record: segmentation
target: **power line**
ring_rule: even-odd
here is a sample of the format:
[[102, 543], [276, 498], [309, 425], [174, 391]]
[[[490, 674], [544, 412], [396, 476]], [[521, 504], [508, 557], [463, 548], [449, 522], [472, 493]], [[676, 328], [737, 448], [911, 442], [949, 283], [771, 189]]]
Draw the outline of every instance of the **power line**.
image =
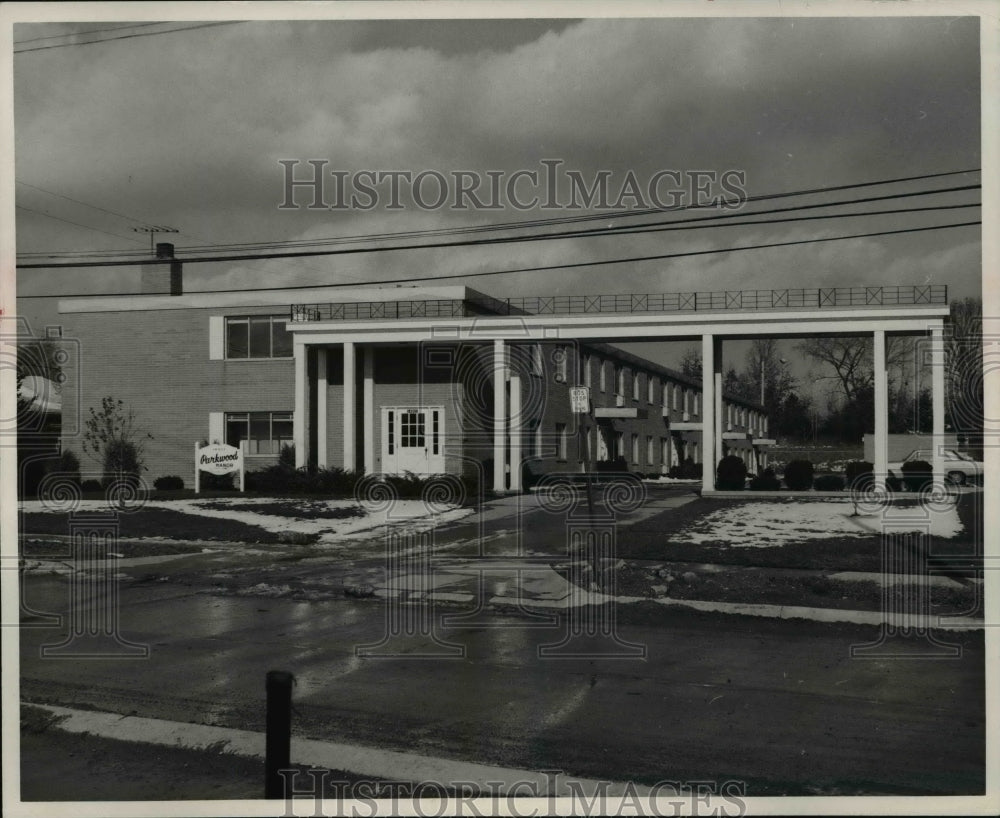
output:
[[130, 241], [136, 241], [135, 239], [117, 234], [79, 223], [44, 212], [36, 210], [20, 205], [15, 205], [16, 208], [22, 210], [79, 227], [119, 238], [126, 239]]
[[85, 31], [71, 32], [67, 32], [22, 40], [13, 41], [13, 45], [18, 45], [45, 40], [56, 39], [63, 37], [84, 36], [89, 34], [120, 31], [132, 28], [140, 28], [160, 25], [164, 25], [164, 21], [132, 24], [127, 24], [111, 28], [95, 29]]
[[[625, 263], [661, 260], [792, 246], [915, 233], [937, 230], [982, 225], [981, 221], [966, 222], [857, 234], [735, 247], [634, 257], [625, 257], [573, 263], [433, 276], [408, 276], [404, 278], [386, 279], [364, 282], [370, 285], [376, 285], [460, 279], [515, 274], [530, 272], [544, 272]], [[263, 287], [254, 287], [252, 292], [358, 287], [357, 282]], [[22, 295], [17, 298], [69, 298], [95, 296], [91, 293], [48, 295]], [[189, 295], [247, 292], [245, 288], [238, 289], [190, 291]], [[101, 293], [99, 297], [134, 297], [140, 293]]]
[[[365, 241], [393, 240], [398, 238], [472, 234], [483, 232], [559, 224], [568, 224], [591, 220], [603, 220], [625, 216], [638, 216], [658, 213], [705, 209], [707, 205], [694, 204], [672, 208], [658, 208], [583, 215], [577, 216], [463, 227], [444, 228], [317, 239], [205, 245], [183, 248], [184, 251], [204, 250], [210, 252], [237, 249], [323, 246], [354, 243]], [[891, 184], [978, 172], [979, 168], [964, 170], [897, 178], [844, 185], [767, 194], [747, 198], [745, 202], [756, 202], [835, 191]], [[896, 194], [887, 196], [841, 202], [798, 206], [787, 210], [814, 208], [879, 200], [883, 198], [899, 198], [968, 189], [979, 189], [980, 185]], [[79, 251], [56, 254], [19, 253], [20, 258], [41, 257], [83, 257], [98, 255], [107, 258], [134, 253], [130, 251]], [[720, 215], [706, 218], [723, 218], [785, 211], [776, 210], [747, 214], [736, 213]], [[626, 230], [630, 226], [622, 225], [605, 230]]]
[[[541, 241], [564, 240], [572, 238], [590, 238], [674, 230], [693, 229], [683, 222], [666, 224], [658, 222], [647, 226], [628, 226], [537, 235], [484, 238], [389, 246], [350, 248], [331, 250], [301, 250], [272, 253], [246, 253], [221, 256], [180, 256], [180, 260], [191, 263], [211, 263], [223, 261], [236, 261], [384, 253], [417, 250], [486, 246]], [[129, 266], [138, 262], [132, 260], [102, 260], [20, 264], [16, 266], [21, 269]], [[705, 225], [715, 227], [773, 224], [804, 219], [772, 219], [754, 222], [735, 222]], [[737, 216], [743, 214], [727, 214], [723, 216], [704, 217], [688, 221], [705, 221]], [[950, 192], [970, 189], [978, 186], [960, 186], [944, 190]], [[898, 194], [897, 196], [875, 197], [876, 199], [905, 197], [919, 194]], [[816, 218], [840, 218], [844, 214], [833, 214]], [[170, 259], [161, 261], [152, 263], [170, 263]], [[805, 206], [794, 210], [805, 209], [813, 206]], [[862, 213], [853, 215], [869, 215]]]
[[[498, 223], [489, 225], [396, 232], [280, 242], [267, 242], [207, 245], [200, 247], [184, 248], [191, 250], [227, 249], [256, 247], [263, 248], [282, 246], [312, 246], [327, 243], [349, 243], [368, 240], [385, 240], [423, 236], [450, 235], [568, 224], [625, 217], [637, 217], [659, 213], [706, 209], [716, 205], [692, 204], [673, 207], [615, 211], [577, 216]], [[978, 172], [979, 168], [907, 177], [760, 195], [747, 197], [744, 203], [767, 201], [784, 198], [922, 180]], [[965, 188], [952, 188], [898, 195], [926, 195]]]
[[146, 226], [148, 222], [95, 205], [61, 194], [16, 179], [16, 184], [28, 187], [46, 194], [53, 196], [121, 218]]
[[239, 24], [245, 21], [225, 21], [201, 24], [154, 32], [142, 32], [112, 37], [108, 37], [85, 42], [56, 44], [22, 49], [15, 49], [13, 53], [17, 54], [77, 46], [105, 43], [111, 41], [153, 36], [194, 30], [213, 27]]

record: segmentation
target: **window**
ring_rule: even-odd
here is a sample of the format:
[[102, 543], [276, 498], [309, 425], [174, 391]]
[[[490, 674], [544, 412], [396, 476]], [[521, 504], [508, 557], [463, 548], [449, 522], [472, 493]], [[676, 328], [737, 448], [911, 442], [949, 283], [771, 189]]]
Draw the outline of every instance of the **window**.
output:
[[681, 386], [675, 385], [673, 391], [673, 409], [678, 411], [679, 407], [680, 395], [681, 391]]
[[406, 411], [401, 413], [400, 420], [400, 446], [404, 448], [423, 448], [425, 444], [425, 424], [424, 413], [420, 411]]
[[655, 402], [655, 377], [651, 375], [647, 377], [647, 403], [651, 404]]
[[672, 449], [669, 438], [663, 437], [660, 438], [661, 454], [661, 463], [667, 466], [671, 466], [675, 465], [672, 455]]
[[247, 453], [251, 455], [263, 455], [278, 454], [282, 446], [293, 444], [293, 424], [291, 412], [250, 412], [246, 413], [225, 413], [225, 426], [226, 444], [239, 447], [241, 441], [247, 440]]
[[583, 361], [583, 385], [589, 388], [592, 386], [591, 367], [591, 357], [589, 354], [584, 356]]
[[631, 434], [631, 458], [633, 463], [639, 463], [639, 434]]
[[684, 388], [682, 396], [683, 412], [688, 414], [689, 410], [689, 400], [690, 394], [689, 390], [685, 389]]
[[700, 412], [700, 395], [696, 393], [693, 396], [693, 410], [692, 414], [697, 416]]
[[650, 435], [651, 436], [647, 436], [647, 444], [646, 461], [648, 465], [653, 465], [655, 462], [655, 446], [654, 437]]
[[637, 372], [633, 373], [632, 386], [632, 396], [633, 400], [638, 401], [640, 396], [640, 374]]
[[599, 373], [599, 388], [602, 393], [606, 392], [607, 383], [606, 382], [606, 369], [604, 361], [598, 361]]
[[662, 403], [665, 408], [669, 408], [670, 404], [670, 384], [665, 382], [664, 382], [662, 386]]
[[567, 460], [567, 439], [566, 424], [561, 423], [557, 423], [555, 427], [558, 444], [558, 459], [562, 461]]
[[231, 359], [278, 358], [291, 357], [293, 353], [292, 335], [287, 329], [287, 318], [283, 316], [243, 316], [243, 317], [226, 317], [226, 358]]
[[616, 457], [624, 457], [625, 453], [624, 432], [616, 432], [616, 442], [615, 440], [616, 447], [615, 451]]
[[542, 430], [540, 425], [535, 427], [534, 440], [535, 456], [539, 458], [543, 456], [543, 447]]
[[690, 457], [693, 463], [697, 463], [700, 462], [698, 452], [699, 443], [691, 443]]

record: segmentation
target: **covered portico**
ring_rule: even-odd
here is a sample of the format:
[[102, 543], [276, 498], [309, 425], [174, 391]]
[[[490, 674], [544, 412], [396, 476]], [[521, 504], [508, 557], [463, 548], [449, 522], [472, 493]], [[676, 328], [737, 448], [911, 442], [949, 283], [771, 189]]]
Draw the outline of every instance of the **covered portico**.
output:
[[[884, 490], [888, 469], [888, 386], [886, 366], [886, 337], [893, 335], [929, 336], [934, 437], [944, 440], [944, 392], [945, 372], [944, 321], [948, 314], [947, 291], [944, 286], [896, 286], [789, 290], [507, 299], [487, 299], [494, 314], [422, 315], [410, 307], [403, 318], [386, 310], [393, 302], [373, 302], [368, 311], [353, 303], [351, 317], [334, 317], [337, 305], [293, 306], [289, 328], [294, 334], [295, 382], [294, 434], [297, 464], [303, 467], [314, 453], [317, 464], [374, 470], [374, 422], [372, 348], [379, 344], [424, 344], [437, 342], [487, 345], [493, 394], [492, 433], [492, 485], [496, 491], [519, 490], [522, 434], [521, 382], [509, 365], [509, 345], [518, 343], [564, 341], [597, 342], [697, 339], [702, 349], [702, 476], [704, 491], [714, 491], [715, 469], [724, 445], [721, 348], [723, 340], [828, 336], [872, 336], [874, 353], [875, 441], [874, 473], [877, 487]], [[316, 377], [310, 379], [309, 350], [316, 347], [318, 357], [342, 354], [344, 395], [342, 463], [328, 464], [325, 448], [326, 429], [317, 429], [318, 451], [310, 453], [310, 390], [322, 385], [323, 366], [315, 366]], [[943, 454], [937, 446], [933, 456], [934, 480], [943, 480]], [[317, 424], [326, 424], [327, 412], [316, 411]], [[770, 436], [758, 435], [755, 445], [771, 443]]]

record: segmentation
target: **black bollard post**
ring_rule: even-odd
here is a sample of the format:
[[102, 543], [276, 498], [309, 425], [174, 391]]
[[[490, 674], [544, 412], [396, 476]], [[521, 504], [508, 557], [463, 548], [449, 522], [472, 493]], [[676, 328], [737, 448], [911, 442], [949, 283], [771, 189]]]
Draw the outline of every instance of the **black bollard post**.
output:
[[280, 799], [285, 797], [285, 781], [279, 770], [290, 768], [291, 693], [294, 677], [292, 673], [285, 671], [269, 671], [266, 676], [266, 743], [265, 766], [265, 799]]

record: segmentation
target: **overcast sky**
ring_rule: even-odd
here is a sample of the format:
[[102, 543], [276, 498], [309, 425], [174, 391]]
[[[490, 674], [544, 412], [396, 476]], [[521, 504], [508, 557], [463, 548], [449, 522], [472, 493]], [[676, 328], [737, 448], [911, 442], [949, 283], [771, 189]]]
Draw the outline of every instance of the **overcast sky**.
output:
[[[643, 184], [659, 170], [742, 171], [751, 196], [980, 167], [979, 31], [977, 18], [840, 18], [350, 22], [250, 22], [15, 54], [16, 199], [18, 252], [148, 250], [148, 237], [132, 232], [141, 223], [172, 226], [177, 247], [341, 236], [574, 215], [569, 211], [504, 210], [278, 210], [284, 194], [280, 159], [323, 159], [339, 170], [536, 171], [542, 159], [557, 159], [586, 178], [607, 169], [613, 192], [630, 170]], [[977, 294], [981, 286], [978, 226], [894, 236], [551, 272], [474, 278], [467, 283], [495, 295], [668, 291], [947, 282], [954, 296]], [[373, 281], [682, 252], [978, 220], [978, 209], [747, 227], [297, 260], [186, 265], [185, 290]], [[136, 269], [25, 271], [18, 278], [19, 294], [136, 291]], [[57, 35], [122, 24], [18, 25], [14, 34], [17, 50], [74, 41]], [[778, 201], [778, 206], [980, 182], [974, 174], [893, 187]], [[973, 191], [868, 205], [868, 209], [979, 201]]]

